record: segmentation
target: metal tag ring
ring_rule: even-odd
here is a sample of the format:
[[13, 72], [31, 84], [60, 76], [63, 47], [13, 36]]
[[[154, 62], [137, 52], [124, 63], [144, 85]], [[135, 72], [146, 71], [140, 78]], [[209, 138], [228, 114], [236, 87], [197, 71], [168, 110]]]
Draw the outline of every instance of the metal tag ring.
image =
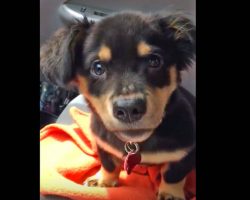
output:
[[138, 143], [132, 142], [128, 142], [124, 144], [126, 145], [124, 147], [126, 152], [129, 153], [135, 153], [139, 151], [139, 147]]

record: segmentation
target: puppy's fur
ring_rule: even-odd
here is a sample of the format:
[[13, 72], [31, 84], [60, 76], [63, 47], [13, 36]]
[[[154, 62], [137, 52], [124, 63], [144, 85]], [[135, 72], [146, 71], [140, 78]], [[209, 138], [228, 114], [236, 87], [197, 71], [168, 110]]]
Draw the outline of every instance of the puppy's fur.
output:
[[[185, 177], [195, 166], [195, 154], [196, 150], [195, 143], [196, 132], [195, 119], [195, 98], [186, 90], [179, 86], [181, 79], [181, 72], [189, 67], [195, 55], [195, 27], [189, 19], [179, 14], [163, 15], [149, 15], [136, 12], [124, 12], [107, 17], [97, 23], [89, 23], [85, 18], [83, 22], [58, 30], [54, 35], [41, 49], [40, 61], [41, 73], [52, 83], [65, 87], [71, 82], [75, 83], [89, 104], [93, 114], [91, 127], [95, 135], [102, 166], [103, 180], [88, 180], [89, 185], [110, 186], [116, 185], [123, 156], [126, 154], [124, 150], [124, 142], [129, 141], [139, 142], [142, 164], [163, 164], [161, 172], [161, 182], [158, 194], [158, 199], [184, 199], [183, 188]], [[142, 117], [138, 120], [123, 121], [114, 116], [114, 102], [122, 100], [128, 101], [137, 99], [144, 101], [146, 109]]]

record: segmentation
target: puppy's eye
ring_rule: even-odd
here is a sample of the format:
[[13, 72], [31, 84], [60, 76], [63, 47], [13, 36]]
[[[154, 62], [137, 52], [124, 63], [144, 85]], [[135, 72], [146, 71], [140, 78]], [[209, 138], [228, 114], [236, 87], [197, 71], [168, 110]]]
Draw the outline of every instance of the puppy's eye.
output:
[[147, 57], [147, 61], [149, 65], [150, 68], [160, 68], [162, 66], [163, 62], [161, 56], [157, 54], [152, 54]]
[[106, 69], [103, 63], [99, 60], [95, 60], [92, 64], [91, 69], [92, 70], [90, 70], [92, 74], [96, 76], [100, 76], [104, 74], [106, 70]]

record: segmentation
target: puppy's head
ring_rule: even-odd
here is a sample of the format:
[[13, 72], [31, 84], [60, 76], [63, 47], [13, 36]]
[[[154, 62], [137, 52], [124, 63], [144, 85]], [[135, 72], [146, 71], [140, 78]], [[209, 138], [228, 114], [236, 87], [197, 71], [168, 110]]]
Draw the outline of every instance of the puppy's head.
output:
[[50, 80], [55, 83], [61, 85], [66, 85], [73, 80], [78, 86], [80, 91], [85, 97], [93, 111], [101, 120], [106, 129], [115, 134], [123, 141], [133, 141], [140, 142], [145, 140], [152, 134], [154, 129], [160, 124], [162, 119], [170, 97], [173, 92], [178, 86], [180, 79], [180, 71], [187, 69], [191, 62], [195, 54], [195, 28], [190, 20], [180, 15], [170, 15], [166, 16], [154, 15], [145, 15], [138, 13], [127, 12], [110, 16], [95, 24], [91, 24], [86, 21], [65, 29], [59, 30], [49, 42], [42, 47], [40, 60], [42, 73]]

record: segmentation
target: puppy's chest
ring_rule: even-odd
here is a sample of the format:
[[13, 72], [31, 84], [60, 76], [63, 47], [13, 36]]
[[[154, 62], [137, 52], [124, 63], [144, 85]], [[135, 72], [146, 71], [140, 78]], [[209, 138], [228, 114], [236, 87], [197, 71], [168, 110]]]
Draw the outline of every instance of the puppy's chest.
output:
[[[187, 149], [181, 149], [170, 151], [157, 149], [157, 145], [154, 149], [152, 147], [150, 151], [145, 148], [142, 147], [140, 151], [139, 152], [141, 155], [141, 163], [150, 164], [159, 164], [163, 163], [168, 162], [178, 161], [187, 155], [188, 151]], [[98, 146], [104, 150], [112, 155], [113, 155], [120, 159], [123, 159], [126, 154], [127, 154], [124, 147], [124, 143], [120, 142], [121, 143], [115, 145], [100, 138], [96, 136], [96, 142]]]

